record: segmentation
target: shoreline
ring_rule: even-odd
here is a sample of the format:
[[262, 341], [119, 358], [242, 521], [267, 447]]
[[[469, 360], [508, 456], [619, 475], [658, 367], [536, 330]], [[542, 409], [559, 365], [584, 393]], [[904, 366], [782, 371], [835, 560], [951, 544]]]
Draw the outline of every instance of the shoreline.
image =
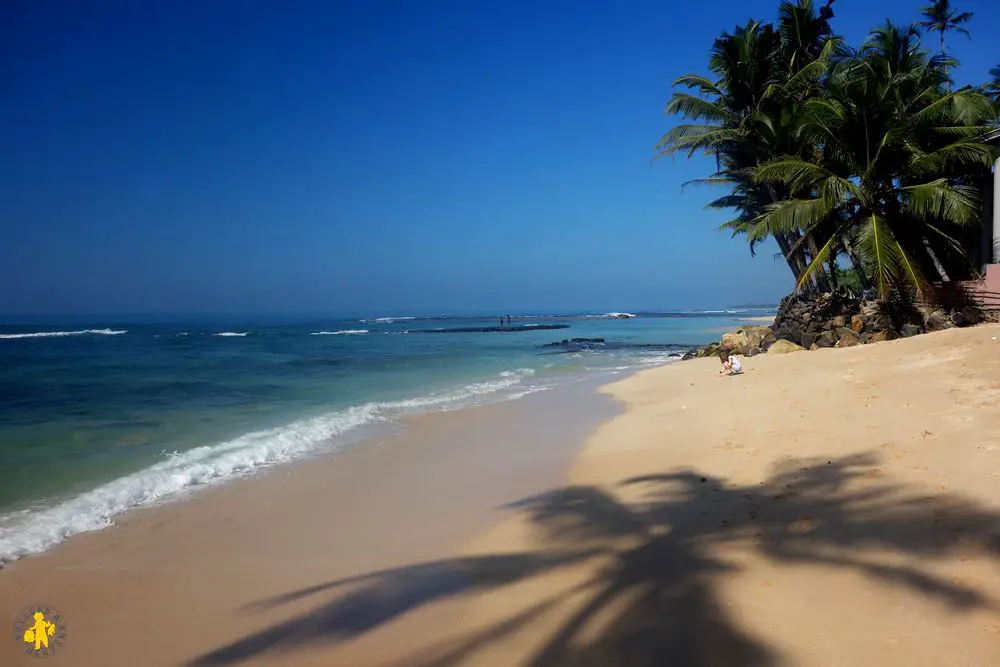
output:
[[[444, 558], [496, 519], [497, 507], [561, 482], [586, 434], [619, 410], [613, 400], [597, 391], [607, 377], [582, 380], [515, 400], [448, 411], [404, 416], [399, 433], [374, 439], [332, 455], [277, 466], [252, 477], [198, 490], [186, 499], [129, 510], [107, 529], [74, 535], [48, 551], [13, 561], [0, 572], [0, 613], [12, 618], [28, 605], [41, 602], [57, 608], [68, 620], [72, 639], [62, 651], [73, 665], [179, 665], [214, 647], [222, 636], [239, 637], [249, 619], [237, 610], [264, 598], [324, 579], [350, 578], [373, 567], [403, 567], [412, 559]], [[118, 626], [127, 623], [137, 630], [135, 642], [115, 640]], [[162, 610], [140, 622], [149, 607]], [[210, 632], [199, 628], [206, 622], [219, 624]], [[117, 643], [114, 655], [107, 655], [108, 642]], [[189, 639], [178, 642], [178, 631]]]
[[737, 318], [737, 322], [754, 323], [764, 326], [773, 324], [776, 318], [775, 314], [774, 315], [760, 316]]
[[[52, 603], [72, 623], [64, 657], [73, 666], [351, 665], [393, 667], [600, 665], [642, 667], [669, 663], [804, 667], [867, 664], [906, 667], [989, 665], [1000, 652], [1000, 443], [1000, 394], [999, 325], [986, 325], [859, 347], [746, 358], [741, 377], [716, 378], [717, 361], [697, 359], [528, 396], [518, 401], [413, 417], [406, 433], [324, 461], [298, 463], [260, 477], [209, 490], [190, 500], [134, 513], [123, 525], [75, 537], [51, 552], [17, 561], [0, 574], [1, 612], [15, 614], [13, 601]], [[135, 635], [120, 636], [125, 622]]]
[[[997, 324], [854, 348], [746, 358], [744, 376], [714, 379], [715, 360], [697, 359], [678, 366], [649, 370], [603, 388], [625, 408], [587, 440], [563, 486], [521, 502], [502, 523], [468, 545], [466, 553], [482, 559], [507, 554], [559, 554], [564, 562], [540, 574], [527, 570], [514, 583], [493, 589], [470, 603], [468, 629], [464, 637], [439, 645], [410, 664], [437, 665], [439, 657], [459, 644], [468, 651], [459, 664], [652, 666], [661, 664], [832, 667], [846, 664], [921, 667], [993, 665], [1000, 651], [1000, 418], [1000, 399]], [[513, 624], [511, 635], [495, 640], [495, 629]]]

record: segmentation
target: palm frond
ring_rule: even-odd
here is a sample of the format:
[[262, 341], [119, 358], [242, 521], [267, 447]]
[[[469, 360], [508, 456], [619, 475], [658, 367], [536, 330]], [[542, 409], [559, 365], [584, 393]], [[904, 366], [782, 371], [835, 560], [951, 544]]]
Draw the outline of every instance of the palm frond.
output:
[[811, 279], [813, 275], [824, 268], [831, 252], [835, 252], [840, 245], [840, 236], [835, 234], [830, 236], [803, 271], [795, 288], [800, 289]]
[[965, 170], [977, 168], [989, 169], [993, 162], [993, 149], [987, 144], [974, 140], [964, 139], [927, 153], [916, 155], [902, 170], [905, 176], [916, 180], [935, 176], [955, 170]]
[[979, 222], [979, 201], [977, 188], [969, 186], [951, 186], [946, 179], [941, 178], [931, 182], [901, 188], [902, 196], [902, 207], [904, 212], [918, 219], [925, 220], [945, 220], [960, 225], [974, 224]]
[[702, 95], [710, 95], [716, 97], [722, 97], [723, 93], [716, 83], [704, 76], [695, 74], [686, 74], [677, 78], [673, 83], [674, 87], [681, 86], [696, 90]]
[[766, 211], [754, 219], [754, 231], [749, 234], [751, 239], [761, 240], [767, 236], [779, 233], [800, 230], [810, 230], [832, 213], [836, 205], [824, 199], [789, 199], [764, 206]]
[[722, 105], [690, 93], [675, 92], [663, 110], [665, 115], [678, 115], [695, 120], [703, 120], [715, 122], [721, 122], [732, 120], [732, 114]]

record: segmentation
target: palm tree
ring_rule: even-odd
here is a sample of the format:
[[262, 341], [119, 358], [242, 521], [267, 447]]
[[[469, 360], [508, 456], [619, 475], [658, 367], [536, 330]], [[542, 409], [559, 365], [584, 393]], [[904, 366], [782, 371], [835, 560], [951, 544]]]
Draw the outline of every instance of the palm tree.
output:
[[918, 22], [918, 25], [930, 31], [939, 33], [940, 45], [939, 50], [942, 55], [945, 51], [945, 34], [952, 31], [961, 33], [972, 39], [964, 25], [970, 21], [973, 16], [971, 12], [959, 12], [951, 7], [950, 0], [934, 0], [933, 3], [922, 8], [921, 13], [924, 19]]
[[986, 85], [985, 90], [987, 96], [994, 101], [995, 104], [1000, 105], [1000, 64], [990, 70], [991, 81]]
[[960, 179], [976, 168], [990, 168], [992, 150], [978, 139], [993, 113], [989, 99], [969, 88], [944, 93], [947, 76], [942, 59], [931, 58], [921, 46], [916, 31], [887, 24], [875, 31], [859, 52], [834, 63], [826, 79], [824, 94], [805, 101], [799, 132], [817, 151], [811, 158], [793, 154], [777, 158], [752, 169], [754, 183], [781, 185], [794, 196], [772, 204], [754, 222], [751, 238], [796, 229], [820, 237], [822, 244], [798, 280], [806, 281], [844, 247], [856, 247], [883, 301], [899, 288], [923, 291], [932, 273], [947, 281], [944, 264], [969, 261], [958, 239], [964, 226], [978, 223], [978, 192]]
[[[818, 80], [825, 68], [818, 62], [830, 57], [839, 41], [834, 38], [828, 21], [833, 15], [830, 0], [817, 12], [811, 0], [781, 2], [777, 27], [753, 21], [715, 40], [709, 62], [710, 78], [695, 74], [679, 77], [674, 84], [696, 92], [675, 92], [665, 111], [699, 122], [679, 125], [663, 136], [657, 147], [657, 157], [683, 152], [690, 156], [701, 151], [715, 157], [718, 169], [712, 176], [692, 183], [729, 186], [730, 193], [711, 202], [707, 207], [736, 209], [736, 217], [721, 226], [735, 234], [748, 234], [752, 255], [763, 236], [750, 236], [753, 224], [768, 206], [789, 196], [776, 184], [755, 183], [751, 178], [752, 168], [779, 155], [803, 152], [795, 128], [802, 101], [820, 90]], [[772, 234], [797, 282], [809, 261], [809, 253], [818, 251], [814, 239], [798, 230], [787, 230]], [[822, 287], [823, 277], [815, 274], [810, 279]]]

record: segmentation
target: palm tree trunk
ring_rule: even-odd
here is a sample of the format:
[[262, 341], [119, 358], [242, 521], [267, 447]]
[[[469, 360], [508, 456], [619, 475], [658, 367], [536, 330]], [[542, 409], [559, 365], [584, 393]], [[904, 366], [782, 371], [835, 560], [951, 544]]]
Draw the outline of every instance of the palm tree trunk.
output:
[[942, 282], [950, 282], [950, 278], [946, 272], [944, 267], [934, 252], [928, 239], [925, 236], [922, 240], [925, 248]]
[[[816, 277], [816, 287], [821, 291], [830, 291], [829, 277], [825, 263], [821, 268], [821, 272], [813, 272]], [[812, 233], [806, 232], [806, 240], [812, 260], [815, 261], [819, 254], [819, 249]]]
[[843, 238], [842, 243], [844, 250], [851, 262], [853, 268], [859, 279], [859, 281], [863, 289], [869, 289], [871, 285], [865, 272], [862, 264], [851, 243], [847, 240]]
[[791, 246], [785, 234], [775, 234], [774, 237], [785, 260], [793, 274], [796, 284], [797, 284], [801, 274], [794, 257], [790, 255]]
[[798, 231], [793, 231], [786, 234], [785, 238], [788, 245], [788, 252], [791, 259], [795, 264], [796, 268], [797, 280], [799, 280], [808, 266], [808, 262], [803, 248], [800, 242], [801, 236]]

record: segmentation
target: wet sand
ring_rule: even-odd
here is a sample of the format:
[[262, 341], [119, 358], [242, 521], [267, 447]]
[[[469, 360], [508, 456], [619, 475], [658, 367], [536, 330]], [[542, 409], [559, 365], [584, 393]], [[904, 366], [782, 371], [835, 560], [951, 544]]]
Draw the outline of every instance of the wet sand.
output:
[[[402, 611], [383, 617], [378, 604], [364, 602], [344, 611], [315, 610], [313, 596], [271, 607], [255, 602], [372, 571], [449, 558], [462, 543], [503, 517], [502, 505], [560, 483], [585, 437], [618, 410], [613, 400], [597, 393], [598, 383], [589, 381], [501, 404], [409, 418], [403, 434], [370, 442], [333, 457], [281, 467], [259, 477], [203, 491], [186, 501], [127, 513], [110, 529], [75, 536], [48, 553], [19, 560], [0, 571], [0, 617], [10, 623], [26, 606], [45, 602], [67, 618], [68, 636], [63, 648], [45, 664], [95, 667], [183, 665], [225, 644], [303, 613], [308, 617], [294, 625], [305, 634], [320, 626], [341, 637], [359, 639], [341, 648], [329, 642], [318, 648], [310, 638], [276, 642], [256, 664], [323, 665], [357, 664], [353, 657], [389, 655], [378, 627]], [[413, 627], [418, 636], [434, 633], [439, 625], [455, 626], [458, 612], [446, 607], [404, 622], [392, 635]], [[40, 659], [23, 654], [21, 646], [6, 638], [0, 645], [0, 665], [37, 665]], [[451, 576], [443, 573], [440, 582], [421, 583], [414, 600], [438, 586], [448, 589]], [[351, 590], [351, 585], [330, 586], [330, 593]], [[241, 664], [242, 658], [201, 664]], [[403, 646], [393, 638], [393, 651]]]
[[[51, 665], [345, 665], [450, 667], [460, 665], [625, 667], [739, 665], [758, 667], [866, 665], [918, 667], [1000, 665], [1000, 326], [992, 325], [846, 349], [747, 358], [743, 376], [717, 378], [718, 361], [703, 358], [646, 371], [604, 388], [603, 402], [579, 387], [511, 403], [414, 420], [407, 434], [328, 461], [307, 463], [206, 493], [187, 502], [132, 514], [118, 527], [72, 539], [49, 554], [20, 561], [0, 574], [0, 611], [12, 615], [24, 604], [40, 600], [59, 607], [69, 620], [69, 639]], [[37, 663], [15, 655], [13, 665]]]

